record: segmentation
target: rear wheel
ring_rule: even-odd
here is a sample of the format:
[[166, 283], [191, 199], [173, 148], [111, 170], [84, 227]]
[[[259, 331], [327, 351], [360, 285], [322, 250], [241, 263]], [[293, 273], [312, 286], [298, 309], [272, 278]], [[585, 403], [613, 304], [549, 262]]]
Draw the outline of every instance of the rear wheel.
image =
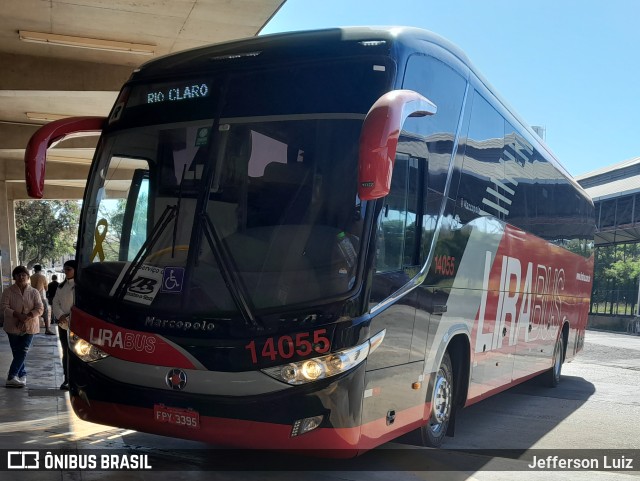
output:
[[422, 440], [424, 445], [430, 447], [439, 447], [442, 443], [446, 434], [452, 409], [454, 399], [453, 384], [453, 371], [451, 361], [448, 353], [446, 351], [436, 375], [432, 392], [430, 418], [426, 425], [421, 428]]
[[544, 384], [552, 388], [556, 387], [560, 383], [564, 352], [564, 342], [562, 334], [560, 334], [556, 342], [554, 349], [552, 366], [543, 376]]

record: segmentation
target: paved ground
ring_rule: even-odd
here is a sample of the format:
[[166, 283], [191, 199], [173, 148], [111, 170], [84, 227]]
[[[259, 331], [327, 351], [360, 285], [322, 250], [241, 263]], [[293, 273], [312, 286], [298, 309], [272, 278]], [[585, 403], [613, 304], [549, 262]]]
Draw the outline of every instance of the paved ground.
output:
[[[228, 471], [202, 470], [220, 463], [227, 466], [233, 457], [211, 451], [205, 444], [162, 437], [87, 423], [79, 420], [71, 411], [67, 393], [57, 389], [62, 380], [58, 340], [53, 336], [37, 336], [28, 358], [28, 388], [22, 390], [0, 388], [0, 456], [7, 456], [3, 450], [54, 449], [70, 449], [77, 453], [86, 453], [85, 449], [102, 449], [108, 452], [146, 453], [175, 470], [168, 472], [79, 471], [61, 470], [50, 472], [0, 472], [0, 479], [39, 480], [96, 480], [100, 479], [132, 481], [189, 480], [309, 480], [328, 481], [454, 479], [502, 480], [519, 479], [547, 480], [598, 479], [619, 479], [640, 480], [640, 450], [635, 461], [636, 471], [624, 473], [607, 472], [545, 471], [527, 471], [524, 462], [516, 459], [519, 452], [508, 451], [497, 458], [480, 452], [462, 453], [455, 449], [536, 449], [539, 455], [562, 453], [561, 449], [640, 449], [640, 337], [589, 331], [584, 352], [573, 362], [564, 366], [562, 384], [556, 389], [547, 389], [531, 381], [464, 410], [458, 421], [456, 437], [447, 441], [446, 450], [425, 450], [415, 445], [413, 438], [409, 436], [384, 446], [349, 464], [311, 460], [308, 467], [300, 459], [284, 457], [266, 458], [256, 455], [240, 457], [240, 465], [251, 471]], [[0, 370], [8, 368], [11, 357], [6, 334], [0, 330]], [[269, 471], [271, 460], [278, 466], [286, 465], [290, 458], [294, 468], [312, 468], [312, 471]], [[570, 451], [581, 456], [601, 455], [603, 451]]]

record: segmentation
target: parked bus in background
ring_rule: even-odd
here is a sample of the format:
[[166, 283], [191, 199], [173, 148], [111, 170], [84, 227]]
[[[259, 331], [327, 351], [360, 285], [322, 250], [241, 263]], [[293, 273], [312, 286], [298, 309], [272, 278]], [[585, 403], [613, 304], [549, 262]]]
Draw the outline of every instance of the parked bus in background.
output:
[[414, 28], [350, 28], [263, 36], [195, 49], [156, 59], [135, 70], [121, 92], [108, 118], [68, 118], [45, 125], [31, 139], [26, 155], [27, 185], [33, 198], [43, 196], [46, 147], [68, 135], [101, 132], [85, 192], [77, 252], [76, 301], [70, 325], [70, 397], [75, 412], [83, 420], [228, 446], [255, 448], [338, 449], [353, 455], [420, 428], [426, 445], [437, 446], [452, 432], [458, 410], [539, 374], [553, 387], [559, 382], [562, 365], [583, 347], [593, 269], [594, 205], [535, 134], [504, 103], [458, 49], [434, 34]]

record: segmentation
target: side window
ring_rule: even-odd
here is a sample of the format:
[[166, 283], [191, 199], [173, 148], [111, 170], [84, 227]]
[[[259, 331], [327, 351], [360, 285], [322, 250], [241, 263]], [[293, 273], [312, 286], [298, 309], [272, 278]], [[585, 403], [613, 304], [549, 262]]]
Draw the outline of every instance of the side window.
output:
[[419, 151], [419, 156], [428, 160], [429, 164], [429, 188], [431, 192], [443, 194], [451, 159], [457, 126], [461, 113], [466, 84], [465, 79], [450, 67], [444, 63], [432, 57], [420, 55], [413, 55], [408, 61], [402, 88], [416, 91], [435, 103], [438, 112], [433, 116], [408, 118], [403, 127], [403, 132], [411, 133], [414, 137], [413, 148]]
[[476, 90], [473, 101], [467, 141], [457, 199], [458, 209], [462, 219], [469, 218], [469, 214], [476, 215], [491, 215], [504, 220], [510, 212], [515, 185], [511, 182], [505, 179], [503, 154], [504, 148], [504, 119]]
[[120, 258], [132, 261], [135, 257], [147, 239], [147, 232], [150, 219], [148, 214], [149, 206], [149, 179], [147, 170], [138, 170], [134, 175], [123, 218], [122, 239], [121, 249], [126, 249], [126, 255], [121, 255]]
[[402, 88], [413, 90], [423, 95], [436, 104], [437, 112], [435, 116], [409, 118], [405, 123], [400, 141], [399, 150], [410, 153], [418, 159], [418, 174], [422, 187], [420, 192], [421, 204], [420, 218], [417, 225], [420, 239], [418, 263], [422, 264], [427, 259], [438, 218], [444, 198], [444, 193], [457, 129], [462, 109], [466, 86], [466, 80], [448, 65], [433, 57], [415, 54], [408, 60]]
[[378, 221], [376, 245], [376, 272], [381, 273], [400, 270], [404, 267], [415, 264], [416, 220], [417, 182], [409, 176], [411, 169], [417, 169], [417, 159], [413, 159], [407, 154], [397, 153], [392, 176], [391, 190], [385, 199]]
[[534, 160], [538, 158], [534, 154], [534, 148], [509, 122], [505, 121], [505, 142], [503, 155], [506, 184], [515, 192], [511, 197], [512, 202], [507, 219], [510, 223], [518, 227], [528, 229], [535, 218], [536, 202], [535, 173]]

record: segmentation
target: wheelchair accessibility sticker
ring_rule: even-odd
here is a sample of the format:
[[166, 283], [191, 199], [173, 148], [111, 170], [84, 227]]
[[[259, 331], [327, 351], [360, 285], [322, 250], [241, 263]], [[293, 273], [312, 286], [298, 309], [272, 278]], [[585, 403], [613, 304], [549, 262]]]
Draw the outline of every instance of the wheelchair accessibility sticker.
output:
[[164, 269], [162, 283], [161, 292], [168, 293], [178, 293], [182, 292], [182, 289], [185, 269], [181, 267], [165, 267]]

